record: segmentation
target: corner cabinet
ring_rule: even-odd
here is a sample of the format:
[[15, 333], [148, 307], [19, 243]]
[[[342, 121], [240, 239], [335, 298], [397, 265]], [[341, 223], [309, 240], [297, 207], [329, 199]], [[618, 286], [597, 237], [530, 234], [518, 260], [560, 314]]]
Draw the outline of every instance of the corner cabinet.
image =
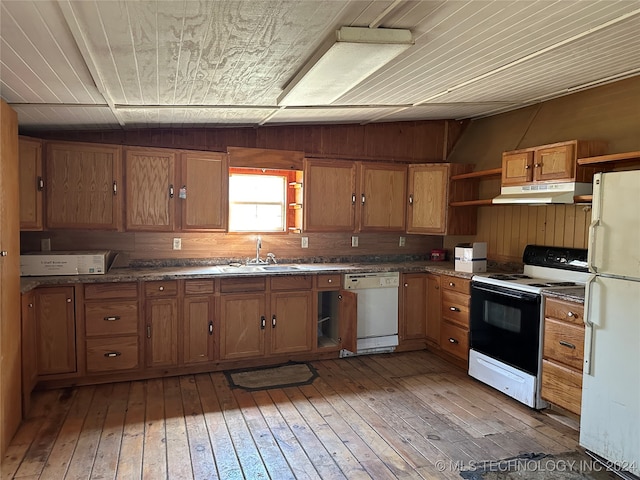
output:
[[407, 233], [445, 235], [471, 235], [476, 233], [477, 224], [476, 209], [472, 207], [452, 207], [450, 203], [469, 200], [477, 198], [477, 184], [473, 182], [468, 184], [464, 182], [451, 182], [451, 176], [469, 172], [474, 166], [459, 164], [442, 163], [440, 164], [417, 164], [408, 166], [408, 177]]
[[20, 210], [20, 231], [38, 231], [43, 230], [43, 199], [44, 181], [43, 174], [42, 141], [25, 137], [19, 137], [19, 170]]
[[46, 226], [51, 229], [60, 228], [121, 230], [121, 195], [119, 190], [121, 175], [121, 146], [108, 145], [57, 142], [47, 143], [45, 161], [46, 215]]

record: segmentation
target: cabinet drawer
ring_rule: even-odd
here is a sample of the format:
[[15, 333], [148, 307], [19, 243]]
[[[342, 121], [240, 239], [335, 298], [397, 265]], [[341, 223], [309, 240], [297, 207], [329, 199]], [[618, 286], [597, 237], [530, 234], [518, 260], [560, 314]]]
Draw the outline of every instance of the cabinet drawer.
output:
[[441, 284], [443, 289], [448, 290], [452, 290], [464, 294], [470, 294], [470, 280], [453, 276], [443, 275], [441, 279]]
[[441, 323], [440, 330], [440, 345], [441, 349], [464, 360], [468, 360], [469, 341], [468, 338], [468, 330], [445, 321]]
[[87, 339], [86, 345], [87, 373], [103, 372], [117, 370], [125, 370], [134, 369], [139, 366], [138, 357], [138, 340], [137, 336], [129, 336], [125, 337], [98, 339]]
[[545, 317], [553, 318], [570, 322], [575, 324], [584, 325], [584, 319], [583, 314], [584, 310], [584, 306], [577, 303], [564, 301], [553, 298], [546, 298], [545, 303]]
[[98, 284], [88, 284], [84, 286], [84, 294], [85, 300], [91, 300], [123, 298], [138, 298], [138, 292], [137, 283], [100, 283]]
[[316, 288], [321, 289], [337, 289], [341, 288], [341, 283], [342, 275], [338, 274], [330, 274], [326, 275], [316, 275]]
[[156, 297], [173, 296], [177, 295], [178, 291], [178, 282], [175, 280], [171, 281], [157, 281], [145, 282], [144, 287], [146, 297]]
[[544, 329], [544, 358], [552, 359], [575, 369], [579, 372], [582, 372], [584, 355], [584, 327], [548, 318], [546, 318]]
[[294, 276], [287, 276], [273, 277], [270, 279], [271, 285], [271, 290], [300, 290], [311, 289], [312, 285], [312, 277], [307, 275], [296, 275]]
[[185, 280], [184, 291], [185, 295], [190, 295], [213, 294], [215, 291], [215, 281], [212, 279], [202, 279], [198, 280]]
[[451, 291], [444, 290], [442, 293], [442, 317], [466, 329], [469, 329], [469, 307], [470, 299], [469, 295], [462, 294]]
[[265, 291], [266, 287], [266, 277], [262, 276], [263, 277], [249, 277], [227, 278], [220, 279], [220, 289], [221, 293], [250, 292], [254, 292]]
[[86, 336], [127, 334], [136, 334], [138, 329], [138, 305], [137, 301], [122, 301], [120, 302], [108, 302], [92, 304], [85, 304], [85, 326]]
[[581, 410], [582, 374], [574, 370], [548, 360], [543, 360], [542, 365], [542, 381], [541, 396], [543, 399], [572, 412], [579, 415]]

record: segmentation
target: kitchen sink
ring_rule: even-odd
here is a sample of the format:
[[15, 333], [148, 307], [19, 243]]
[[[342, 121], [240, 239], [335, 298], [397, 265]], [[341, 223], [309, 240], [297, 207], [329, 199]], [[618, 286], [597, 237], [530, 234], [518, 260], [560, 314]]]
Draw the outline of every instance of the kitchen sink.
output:
[[263, 272], [264, 267], [258, 266], [251, 266], [242, 265], [238, 266], [219, 266], [217, 267], [221, 272], [226, 273], [250, 273]]
[[300, 269], [300, 267], [293, 265], [266, 265], [262, 267], [261, 267], [264, 271], [283, 272], [291, 271], [295, 271]]

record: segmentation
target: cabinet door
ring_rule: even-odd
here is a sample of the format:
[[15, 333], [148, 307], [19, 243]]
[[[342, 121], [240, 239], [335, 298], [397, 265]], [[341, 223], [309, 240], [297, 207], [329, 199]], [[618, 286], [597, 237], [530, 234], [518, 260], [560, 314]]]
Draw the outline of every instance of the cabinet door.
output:
[[44, 287], [36, 290], [36, 313], [37, 369], [39, 375], [46, 375], [76, 372], [75, 310], [74, 303], [74, 287]]
[[435, 165], [409, 166], [409, 200], [407, 228], [407, 233], [419, 233], [444, 234], [446, 230], [448, 199], [449, 165]]
[[21, 315], [22, 353], [22, 399], [23, 411], [26, 417], [29, 410], [30, 400], [31, 393], [37, 382], [38, 368], [37, 361], [36, 322], [35, 307], [35, 292], [31, 291], [22, 295]]
[[357, 350], [357, 294], [347, 290], [342, 290], [339, 296], [340, 338], [341, 348], [355, 353]]
[[203, 296], [201, 297], [184, 297], [184, 304], [183, 331], [183, 362], [186, 364], [192, 364], [206, 362], [213, 359], [214, 300], [213, 296]]
[[513, 153], [504, 152], [502, 159], [502, 178], [501, 183], [503, 186], [512, 185], [519, 185], [524, 184], [533, 180], [533, 151], [529, 151], [525, 152]]
[[47, 147], [45, 168], [47, 200], [47, 228], [56, 228], [118, 229], [120, 225], [120, 196], [117, 188], [120, 182], [121, 148], [118, 146], [70, 143], [49, 143]]
[[263, 356], [265, 352], [265, 332], [267, 325], [265, 305], [265, 294], [246, 294], [234, 295], [221, 295], [220, 300], [220, 359], [234, 359]]
[[146, 365], [149, 367], [156, 367], [177, 366], [178, 362], [178, 303], [176, 298], [155, 298], [146, 300]]
[[400, 341], [415, 340], [424, 339], [426, 330], [427, 300], [427, 274], [403, 274], [402, 279], [402, 296], [403, 314], [400, 319]]
[[575, 167], [574, 144], [569, 144], [553, 147], [543, 148], [536, 150], [534, 162], [534, 180], [538, 181], [561, 180], [571, 180], [575, 178]]
[[303, 219], [305, 231], [354, 231], [355, 227], [356, 164], [352, 162], [326, 161], [315, 160], [305, 160], [304, 171], [304, 212]]
[[125, 153], [126, 201], [126, 230], [163, 231], [173, 231], [175, 227], [175, 198], [178, 194], [175, 183], [176, 173], [176, 166], [175, 153], [169, 150], [151, 149], [127, 149]]
[[42, 142], [38, 140], [34, 140], [25, 138], [19, 138], [19, 173], [20, 177], [19, 181], [20, 199], [20, 230], [24, 230], [35, 231], [43, 229], [42, 205], [42, 192], [44, 185], [42, 169]]
[[439, 275], [427, 274], [427, 301], [426, 324], [426, 337], [429, 342], [435, 345], [438, 345], [440, 341], [441, 305], [441, 284]]
[[181, 181], [179, 195], [182, 206], [182, 230], [217, 230], [224, 231], [227, 227], [228, 197], [228, 162], [226, 153], [189, 152], [181, 154]]
[[362, 163], [360, 177], [360, 196], [359, 200], [361, 208], [360, 213], [360, 231], [405, 231], [405, 220], [406, 216], [405, 207], [407, 172], [406, 165], [379, 165]]
[[312, 293], [308, 290], [298, 292], [280, 292], [271, 294], [271, 312], [270, 325], [271, 331], [270, 354], [276, 354], [310, 351], [312, 346], [312, 320], [311, 315]]

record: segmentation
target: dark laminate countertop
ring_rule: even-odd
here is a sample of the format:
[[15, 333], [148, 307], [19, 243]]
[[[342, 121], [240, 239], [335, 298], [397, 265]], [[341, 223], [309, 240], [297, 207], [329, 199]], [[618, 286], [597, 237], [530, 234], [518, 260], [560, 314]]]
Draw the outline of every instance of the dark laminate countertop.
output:
[[543, 294], [547, 297], [552, 298], [584, 304], [585, 298], [585, 287], [576, 287], [574, 288], [569, 288], [558, 290], [543, 290]]
[[39, 286], [50, 285], [66, 285], [78, 283], [98, 283], [184, 279], [223, 278], [243, 276], [288, 275], [310, 275], [338, 273], [357, 273], [388, 272], [397, 271], [403, 273], [417, 273], [424, 272], [448, 275], [469, 279], [475, 274], [455, 271], [453, 262], [412, 261], [405, 262], [351, 263], [322, 263], [296, 264], [297, 270], [281, 271], [251, 271], [244, 267], [231, 267], [227, 265], [154, 267], [134, 268], [115, 268], [103, 275], [84, 275], [21, 277], [21, 292], [25, 293]]

